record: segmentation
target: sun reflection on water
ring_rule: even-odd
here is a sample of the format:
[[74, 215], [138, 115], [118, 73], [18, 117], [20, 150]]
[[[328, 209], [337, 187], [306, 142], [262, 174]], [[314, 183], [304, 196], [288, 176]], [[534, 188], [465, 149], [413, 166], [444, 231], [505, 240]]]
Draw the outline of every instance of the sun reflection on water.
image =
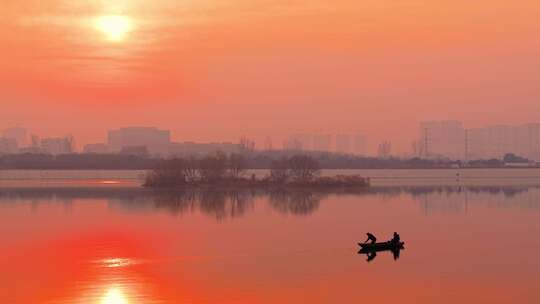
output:
[[99, 260], [98, 262], [101, 267], [110, 268], [118, 268], [125, 267], [137, 264], [139, 263], [138, 261], [133, 259], [127, 258], [122, 258], [116, 257], [118, 258], [110, 258]]
[[119, 288], [113, 287], [108, 290], [102, 298], [99, 304], [129, 304], [129, 302], [127, 298], [124, 294]]

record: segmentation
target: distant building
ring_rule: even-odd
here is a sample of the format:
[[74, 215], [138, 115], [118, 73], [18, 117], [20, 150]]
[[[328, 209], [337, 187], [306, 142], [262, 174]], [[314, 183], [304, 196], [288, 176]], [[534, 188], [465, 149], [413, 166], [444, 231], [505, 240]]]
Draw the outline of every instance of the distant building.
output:
[[494, 125], [480, 128], [464, 129], [461, 122], [455, 121], [437, 121], [435, 122], [424, 122], [420, 124], [420, 137], [417, 142], [419, 147], [420, 156], [429, 158], [444, 157], [452, 159], [461, 160], [494, 159], [502, 159], [505, 155], [510, 153], [536, 161], [540, 160], [540, 124], [534, 123], [519, 125]]
[[516, 154], [521, 155], [531, 160], [540, 161], [540, 123], [530, 123], [522, 125], [516, 127]]
[[[313, 135], [309, 134], [300, 133], [298, 134], [291, 135], [288, 141], [293, 145], [290, 147], [295, 147], [301, 146], [301, 149], [298, 150], [302, 150], [307, 151], [313, 150], [313, 139], [314, 139]], [[288, 149], [291, 150], [296, 150], [294, 149]]]
[[331, 151], [332, 149], [332, 135], [328, 134], [319, 134], [314, 136], [313, 141], [313, 150], [318, 151]]
[[46, 153], [41, 147], [31, 146], [29, 147], [20, 148], [18, 152], [20, 154], [42, 154]]
[[0, 154], [13, 154], [18, 153], [18, 144], [16, 139], [12, 138], [10, 138], [0, 137]]
[[171, 143], [167, 154], [170, 156], [198, 156], [207, 155], [219, 151], [223, 152], [227, 154], [234, 153], [239, 153], [242, 149], [241, 145], [233, 143], [228, 142], [218, 143], [205, 143], [185, 142], [183, 143]]
[[377, 154], [378, 152], [378, 157], [383, 158], [389, 158], [391, 155], [392, 150], [392, 146], [391, 142], [387, 141], [383, 141], [383, 142], [379, 144]]
[[367, 154], [367, 142], [366, 137], [360, 134], [356, 134], [353, 138], [353, 153], [360, 156], [366, 156]]
[[27, 130], [23, 128], [17, 127], [13, 128], [10, 128], [3, 131], [2, 134], [3, 137], [9, 139], [14, 139], [17, 143], [18, 147], [26, 147], [27, 145]]
[[479, 159], [502, 159], [506, 154], [510, 153], [536, 161], [540, 160], [540, 124], [525, 124], [516, 126], [504, 125], [495, 125], [482, 128], [470, 129], [466, 131], [466, 152], [468, 160]]
[[271, 137], [269, 136], [268, 135], [265, 139], [264, 146], [264, 150], [267, 151], [272, 151], [273, 149], [273, 142]]
[[44, 153], [55, 155], [74, 153], [73, 138], [68, 136], [69, 137], [55, 138], [43, 138], [41, 141], [41, 148]]
[[302, 142], [294, 138], [288, 138], [290, 139], [286, 139], [283, 143], [283, 150], [296, 151], [302, 151], [304, 150]]
[[500, 159], [507, 153], [511, 153], [516, 151], [515, 139], [516, 139], [514, 127], [503, 125], [496, 125], [494, 126], [487, 126], [487, 156], [490, 158], [496, 158]]
[[31, 133], [30, 140], [30, 147], [33, 148], [40, 149], [41, 143], [40, 145], [41, 140], [38, 135], [32, 134]]
[[149, 153], [154, 154], [167, 154], [171, 143], [169, 130], [161, 130], [151, 127], [130, 127], [128, 128], [123, 128], [115, 130], [110, 130], [108, 133], [108, 145], [111, 152], [118, 153], [125, 147], [132, 147], [143, 146], [147, 147]]
[[464, 159], [468, 160], [489, 159], [488, 152], [489, 147], [488, 138], [488, 130], [485, 128], [476, 128], [472, 129], [467, 129], [465, 133], [465, 152]]
[[122, 155], [136, 156], [143, 157], [147, 157], [149, 156], [149, 152], [147, 146], [124, 146], [119, 153]]
[[97, 143], [93, 144], [88, 144], [84, 146], [83, 153], [88, 154], [105, 154], [109, 153], [109, 148], [107, 144], [101, 143]]
[[352, 152], [352, 144], [351, 135], [347, 134], [337, 134], [335, 138], [335, 151], [339, 153], [343, 153], [348, 154]]
[[462, 159], [464, 158], [465, 150], [465, 131], [462, 122], [458, 121], [431, 121], [420, 123], [419, 134], [419, 141], [423, 146], [422, 150], [423, 154], [422, 156], [428, 158], [439, 158]]

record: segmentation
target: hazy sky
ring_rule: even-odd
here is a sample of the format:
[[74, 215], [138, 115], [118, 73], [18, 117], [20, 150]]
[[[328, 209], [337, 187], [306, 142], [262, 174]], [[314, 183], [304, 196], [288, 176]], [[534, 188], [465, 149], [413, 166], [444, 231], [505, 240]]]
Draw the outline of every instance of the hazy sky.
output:
[[173, 130], [175, 140], [235, 140], [242, 134], [259, 138], [268, 135], [277, 138], [293, 132], [366, 132], [372, 147], [380, 140], [391, 139], [399, 150], [407, 150], [417, 131], [417, 122], [427, 119], [460, 119], [469, 127], [498, 123], [540, 122], [540, 2], [533, 0], [299, 0], [157, 0], [153, 1], [133, 0], [1, 0], [0, 8], [0, 129], [17, 124], [22, 125], [41, 135], [63, 135], [73, 132], [80, 144], [104, 140], [107, 128], [135, 125], [152, 125]]

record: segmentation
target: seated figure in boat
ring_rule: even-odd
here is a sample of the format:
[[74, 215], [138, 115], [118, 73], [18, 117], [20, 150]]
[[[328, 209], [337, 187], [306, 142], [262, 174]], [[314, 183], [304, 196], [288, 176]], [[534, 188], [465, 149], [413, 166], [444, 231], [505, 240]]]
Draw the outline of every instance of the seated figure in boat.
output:
[[368, 232], [367, 234], [366, 232], [367, 238], [368, 236], [367, 240], [363, 243], [368, 243], [366, 242], [371, 241], [371, 244], [375, 244], [377, 240], [377, 238], [372, 234]]
[[391, 241], [392, 242], [397, 244], [400, 243], [400, 235], [396, 232], [394, 232], [393, 237]]

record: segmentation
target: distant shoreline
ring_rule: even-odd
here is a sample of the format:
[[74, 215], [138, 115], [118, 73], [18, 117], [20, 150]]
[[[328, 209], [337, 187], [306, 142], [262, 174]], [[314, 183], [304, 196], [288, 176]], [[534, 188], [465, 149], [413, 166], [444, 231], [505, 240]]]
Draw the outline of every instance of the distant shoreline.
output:
[[[370, 179], [371, 186], [447, 185], [457, 186], [464, 185], [540, 185], [540, 170], [533, 170], [538, 168], [517, 168], [447, 169], [435, 169], [355, 169], [321, 170], [320, 176], [347, 175], [359, 175]], [[0, 170], [0, 181], [4, 184], [14, 184], [22, 186], [26, 184], [97, 184], [104, 186], [125, 183], [138, 187], [143, 184], [148, 170], [30, 170]], [[246, 170], [247, 175], [256, 174], [259, 179], [269, 173], [267, 169]]]
[[[340, 170], [338, 171], [355, 170], [398, 170], [402, 171], [417, 170], [445, 170], [449, 171], [466, 170], [491, 170], [495, 169], [498, 170], [540, 170], [540, 167], [464, 167], [456, 168], [442, 167], [438, 168], [434, 167], [426, 168], [422, 167], [414, 168], [407, 168], [397, 167], [395, 168], [322, 168], [321, 171], [333, 171]], [[100, 171], [109, 172], [113, 171], [124, 172], [144, 171], [145, 172], [153, 170], [151, 169], [127, 169], [105, 168], [0, 168], [0, 172], [13, 171], [57, 171], [61, 172], [78, 171]], [[248, 168], [249, 171], [265, 171], [270, 170], [270, 168]]]

